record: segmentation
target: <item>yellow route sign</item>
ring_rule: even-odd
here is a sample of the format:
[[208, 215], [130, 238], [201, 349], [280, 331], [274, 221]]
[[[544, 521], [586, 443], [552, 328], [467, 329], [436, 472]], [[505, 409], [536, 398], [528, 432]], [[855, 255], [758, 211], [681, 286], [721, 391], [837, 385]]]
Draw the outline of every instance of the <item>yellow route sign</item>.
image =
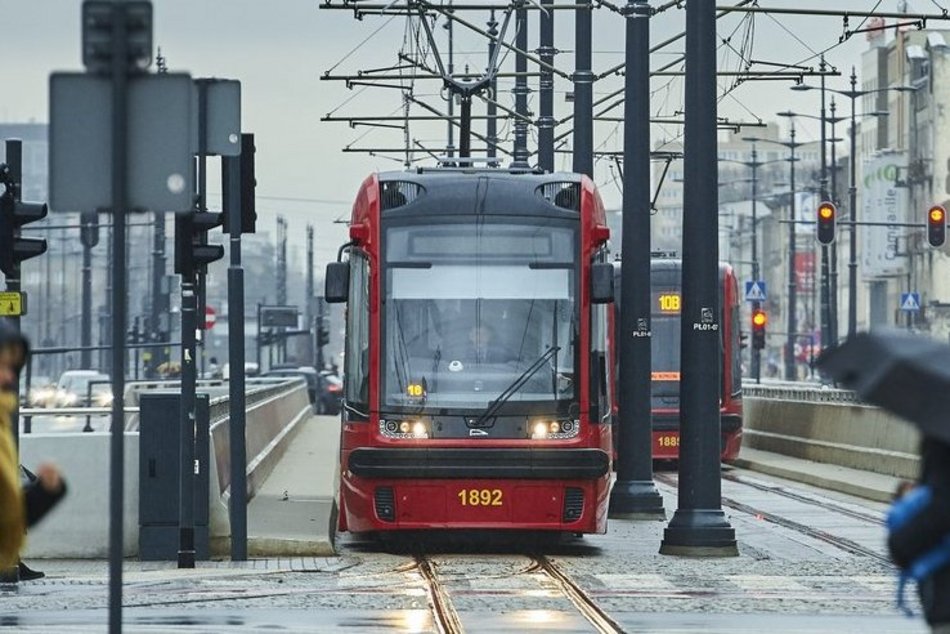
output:
[[23, 316], [26, 312], [25, 293], [15, 292], [0, 292], [0, 316], [13, 317]]

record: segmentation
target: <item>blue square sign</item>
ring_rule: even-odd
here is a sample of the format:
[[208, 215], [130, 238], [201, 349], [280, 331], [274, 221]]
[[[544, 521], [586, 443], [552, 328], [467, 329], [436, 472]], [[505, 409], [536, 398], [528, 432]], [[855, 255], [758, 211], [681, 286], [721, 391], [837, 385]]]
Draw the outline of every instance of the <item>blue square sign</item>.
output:
[[745, 300], [751, 302], [764, 302], [767, 298], [767, 286], [765, 281], [760, 280], [756, 281], [745, 281]]

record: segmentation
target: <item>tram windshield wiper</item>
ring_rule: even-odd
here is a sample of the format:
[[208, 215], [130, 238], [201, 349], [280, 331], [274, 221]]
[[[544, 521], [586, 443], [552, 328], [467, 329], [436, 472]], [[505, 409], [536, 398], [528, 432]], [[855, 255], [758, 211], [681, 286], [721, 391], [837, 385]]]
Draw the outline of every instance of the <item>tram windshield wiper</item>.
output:
[[500, 408], [505, 403], [520, 389], [524, 386], [531, 377], [556, 353], [560, 350], [560, 346], [551, 346], [533, 363], [506, 388], [500, 394], [497, 398], [490, 403], [485, 411], [476, 419], [469, 424], [470, 427], [480, 427], [486, 421], [494, 416]]

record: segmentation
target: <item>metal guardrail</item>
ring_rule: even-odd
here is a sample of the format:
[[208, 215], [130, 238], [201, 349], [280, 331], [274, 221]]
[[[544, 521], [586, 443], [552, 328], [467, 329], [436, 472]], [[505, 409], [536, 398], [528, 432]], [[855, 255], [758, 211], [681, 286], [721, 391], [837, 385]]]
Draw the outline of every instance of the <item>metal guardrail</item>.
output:
[[758, 398], [774, 400], [801, 401], [803, 402], [849, 404], [865, 405], [854, 391], [813, 383], [778, 381], [768, 381], [760, 384], [752, 381], [743, 381], [742, 388], [744, 397]]
[[[256, 377], [247, 379], [246, 407], [250, 408], [259, 403], [274, 397], [289, 389], [291, 386], [306, 385], [305, 379], [298, 377]], [[89, 424], [92, 417], [104, 417], [112, 414], [111, 407], [72, 407], [26, 408], [22, 406], [19, 410], [21, 417], [86, 417], [86, 425], [83, 431], [93, 431]], [[229, 414], [229, 396], [224, 394], [211, 400], [210, 407], [211, 424], [227, 418]], [[137, 381], [128, 383], [133, 389], [145, 387], [147, 391], [179, 388], [179, 381]], [[199, 380], [197, 389], [212, 387], [226, 387], [228, 380]], [[135, 406], [124, 407], [127, 426], [130, 415], [134, 416], [140, 414], [140, 408]]]

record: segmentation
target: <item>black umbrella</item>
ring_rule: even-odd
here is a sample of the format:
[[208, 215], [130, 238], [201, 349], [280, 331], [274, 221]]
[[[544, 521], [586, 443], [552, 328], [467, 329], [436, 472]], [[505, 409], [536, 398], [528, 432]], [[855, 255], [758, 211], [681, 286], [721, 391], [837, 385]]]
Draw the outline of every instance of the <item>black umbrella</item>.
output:
[[905, 332], [885, 329], [856, 335], [844, 343], [825, 352], [817, 361], [821, 371], [846, 387], [852, 389], [866, 402], [876, 405], [910, 421], [920, 428], [923, 434], [950, 443], [950, 346], [924, 337], [911, 335]]

